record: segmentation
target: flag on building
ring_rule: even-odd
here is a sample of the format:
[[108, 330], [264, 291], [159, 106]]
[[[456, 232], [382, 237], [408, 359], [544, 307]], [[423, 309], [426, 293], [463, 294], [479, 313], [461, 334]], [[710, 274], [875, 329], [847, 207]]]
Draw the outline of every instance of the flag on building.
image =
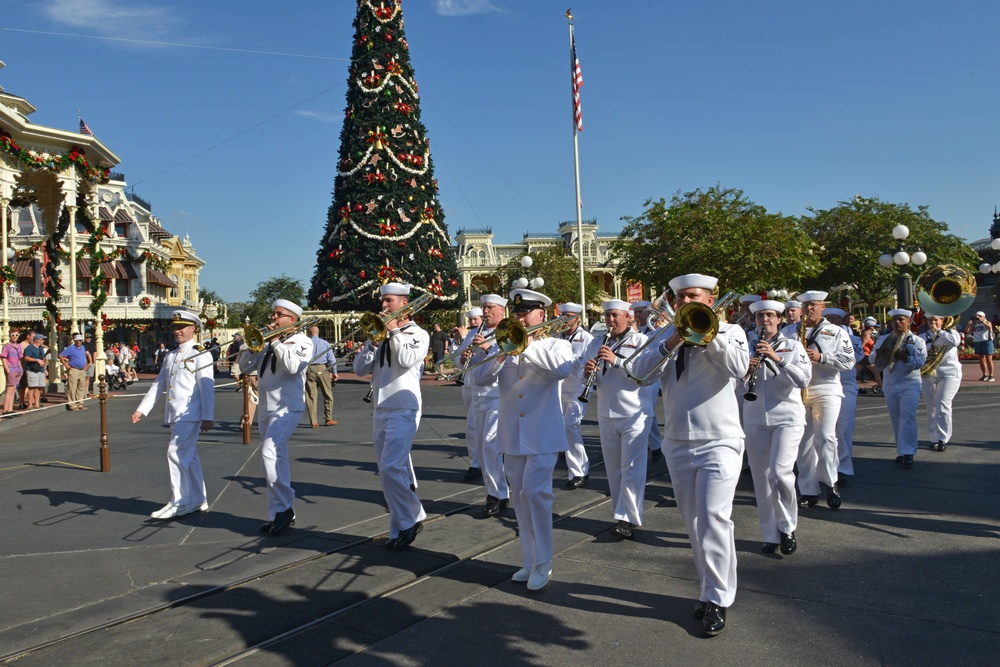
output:
[[94, 136], [94, 133], [92, 131], [82, 118], [80, 118], [79, 125], [79, 133], [85, 135]]
[[571, 69], [573, 100], [573, 107], [574, 119], [577, 131], [581, 133], [583, 128], [582, 121], [582, 114], [580, 98], [580, 89], [583, 84], [582, 72], [578, 58], [575, 43], [575, 36], [571, 36]]

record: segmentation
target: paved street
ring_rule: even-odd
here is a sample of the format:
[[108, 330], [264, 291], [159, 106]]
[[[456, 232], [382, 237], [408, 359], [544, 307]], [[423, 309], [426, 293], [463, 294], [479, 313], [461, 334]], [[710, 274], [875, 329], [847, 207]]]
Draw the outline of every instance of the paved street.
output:
[[[1000, 613], [992, 598], [1000, 586], [1000, 450], [996, 435], [997, 389], [966, 382], [956, 401], [956, 435], [945, 454], [927, 451], [926, 435], [912, 470], [896, 467], [884, 400], [874, 395], [859, 396], [855, 449], [857, 475], [843, 491], [844, 507], [836, 513], [822, 505], [803, 511], [798, 532], [800, 548], [792, 557], [762, 556], [751, 479], [741, 478], [735, 506], [740, 587], [725, 634], [705, 640], [690, 613], [698, 589], [691, 554], [662, 461], [650, 467], [645, 524], [632, 542], [613, 539], [602, 466], [596, 466], [587, 489], [562, 490], [563, 466], [556, 468], [556, 558], [551, 584], [537, 595], [508, 580], [520, 560], [512, 509], [491, 520], [479, 515], [485, 492], [465, 481], [464, 413], [457, 386], [425, 381], [425, 410], [412, 455], [430, 520], [410, 551], [394, 553], [380, 547], [389, 524], [372, 455], [370, 406], [361, 401], [368, 384], [344, 378], [336, 388], [335, 427], [299, 426], [291, 450], [297, 526], [275, 540], [258, 534], [266, 509], [256, 433], [246, 447], [237, 428], [242, 397], [220, 377], [217, 385], [217, 429], [202, 436], [199, 444], [211, 510], [166, 523], [148, 517], [168, 499], [162, 403], [137, 426], [128, 420], [148, 382], [141, 382], [107, 403], [112, 472], [98, 473], [99, 409], [70, 413], [60, 407], [0, 423], [0, 502], [6, 535], [0, 546], [0, 657], [20, 655], [17, 665], [260, 664], [447, 665], [487, 661], [497, 665], [706, 664], [993, 664], [1000, 649]], [[601, 458], [595, 420], [584, 428], [592, 458]]]

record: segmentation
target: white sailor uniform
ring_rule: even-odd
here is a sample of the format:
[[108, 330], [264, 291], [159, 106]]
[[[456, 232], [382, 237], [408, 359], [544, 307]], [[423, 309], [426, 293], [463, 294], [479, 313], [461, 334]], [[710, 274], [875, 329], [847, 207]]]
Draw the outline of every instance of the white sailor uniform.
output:
[[199, 505], [207, 501], [206, 491], [201, 464], [197, 449], [197, 440], [202, 421], [214, 421], [214, 382], [213, 367], [209, 364], [193, 373], [182, 361], [197, 352], [194, 341], [188, 341], [166, 354], [159, 373], [136, 410], [146, 417], [161, 393], [167, 391], [163, 423], [170, 424], [170, 437], [167, 454], [171, 491], [171, 503], [178, 506]]
[[[916, 455], [918, 439], [918, 430], [916, 416], [922, 386], [921, 382], [920, 369], [926, 361], [926, 348], [924, 339], [911, 333], [906, 333], [901, 346], [909, 352], [909, 358], [905, 361], [890, 361], [889, 366], [882, 372], [883, 390], [895, 437], [897, 456]], [[874, 363], [878, 352], [887, 341], [891, 341], [894, 337], [886, 335], [879, 338], [870, 354], [870, 360]]]
[[560, 336], [571, 344], [576, 363], [574, 370], [561, 384], [561, 400], [563, 420], [568, 444], [565, 457], [569, 478], [589, 476], [590, 464], [583, 441], [581, 425], [589, 404], [578, 400], [584, 390], [583, 378], [583, 369], [588, 359], [586, 352], [594, 337], [582, 327], [578, 327], [572, 334], [564, 334]]
[[560, 410], [560, 381], [569, 376], [576, 366], [571, 344], [556, 338], [544, 338], [533, 341], [520, 355], [507, 357], [504, 361], [486, 363], [470, 372], [473, 383], [483, 386], [498, 381], [500, 390], [500, 418], [498, 433], [500, 449], [505, 455], [507, 473], [521, 541], [523, 564], [529, 570], [551, 562], [553, 551], [552, 505], [553, 499], [553, 473], [559, 452], [567, 449], [565, 427], [551, 417]]
[[[640, 386], [640, 393], [643, 398], [643, 403], [648, 410], [649, 418], [648, 441], [648, 448], [652, 453], [662, 449], [662, 430], [657, 420], [655, 412], [656, 402], [660, 392], [660, 383], [658, 379], [654, 382]], [[638, 332], [649, 338], [657, 330], [645, 324]]]
[[947, 348], [942, 360], [934, 372], [922, 377], [922, 389], [928, 421], [928, 433], [931, 443], [949, 443], [952, 433], [952, 402], [960, 387], [962, 375], [962, 370], [958, 355], [958, 347], [962, 342], [962, 334], [953, 329], [939, 331], [937, 336], [929, 331], [921, 335], [928, 353], [932, 346], [943, 346]]
[[[830, 487], [836, 487], [839, 460], [836, 428], [844, 393], [839, 373], [854, 367], [854, 349], [848, 336], [841, 328], [821, 318], [816, 327], [806, 327], [806, 350], [813, 348], [821, 353], [820, 362], [812, 362], [812, 378], [804, 393], [803, 401], [806, 412], [806, 424], [797, 459], [799, 492], [804, 496], [818, 496], [820, 492], [820, 481]], [[788, 325], [781, 330], [782, 335], [799, 340], [799, 326], [806, 326], [804, 320], [798, 324]]]
[[[744, 401], [742, 407], [748, 460], [752, 473], [757, 507], [764, 543], [779, 544], [781, 533], [793, 533], [797, 527], [798, 507], [795, 491], [794, 467], [805, 424], [805, 410], [803, 406], [801, 392], [809, 383], [812, 373], [812, 365], [798, 341], [779, 335], [771, 346], [781, 359], [780, 364], [764, 357], [758, 369], [755, 389], [756, 401]], [[755, 351], [758, 337], [754, 332], [747, 338], [750, 349]]]
[[[619, 339], [608, 340], [608, 347], [618, 356], [614, 364], [601, 360], [597, 373], [598, 396], [597, 405], [602, 450], [611, 496], [615, 521], [624, 520], [636, 526], [642, 526], [647, 464], [647, 446], [651, 407], [641, 393], [639, 385], [626, 374], [626, 361], [647, 340], [645, 336], [628, 327]], [[596, 358], [603, 341], [595, 338], [590, 344], [585, 356], [587, 360]]]
[[271, 340], [260, 352], [255, 353], [246, 348], [241, 351], [239, 362], [241, 374], [258, 373], [258, 400], [257, 419], [262, 441], [261, 460], [267, 486], [269, 520], [273, 521], [276, 515], [293, 507], [295, 495], [292, 489], [288, 445], [291, 436], [301, 421], [305, 408], [305, 383], [308, 364], [313, 356], [313, 341], [303, 333], [298, 332], [280, 342]]
[[[480, 469], [478, 438], [471, 413], [472, 393], [472, 386], [466, 377], [461, 377], [461, 394], [467, 415], [466, 424], [466, 440], [467, 454], [470, 468]], [[469, 347], [473, 339], [479, 332], [482, 327], [475, 327], [467, 333], [459, 345], [454, 350], [453, 354], [461, 353]], [[460, 361], [460, 356], [455, 358]]]
[[[487, 386], [479, 386], [467, 381], [465, 387], [469, 387], [470, 399], [467, 421], [467, 437], [470, 441], [470, 446], [475, 448], [476, 454], [474, 458], [478, 461], [487, 495], [500, 500], [507, 500], [509, 496], [509, 489], [504, 467], [504, 459], [497, 442], [497, 428], [500, 401], [499, 388], [496, 382]], [[487, 353], [475, 347], [469, 362], [470, 366], [484, 359]], [[495, 330], [484, 327], [481, 334], [485, 337], [492, 335]]]
[[[746, 336], [741, 327], [720, 322], [719, 335], [705, 347], [680, 345], [659, 373], [665, 418], [663, 449], [678, 506], [685, 520], [701, 585], [699, 600], [726, 608], [734, 601], [737, 587], [734, 527], [731, 517], [733, 500], [742, 465], [744, 438], [735, 391], [737, 385], [747, 373], [749, 358]], [[672, 330], [662, 334], [663, 344], [650, 346], [636, 361], [633, 372], [641, 378], [661, 364]]]
[[410, 455], [421, 414], [422, 400], [420, 385], [421, 369], [428, 350], [429, 336], [423, 329], [411, 322], [390, 333], [377, 347], [368, 341], [354, 359], [353, 371], [360, 377], [372, 373], [373, 397], [373, 438], [383, 491], [390, 514], [389, 538], [396, 539], [401, 531], [408, 530], [427, 516], [416, 493], [416, 479]]
[[[854, 475], [854, 471], [852, 455], [853, 445], [853, 434], [855, 425], [857, 398], [859, 391], [856, 368], [852, 368], [840, 372], [841, 385], [844, 393], [836, 426], [836, 431], [838, 446], [838, 462], [837, 471], [839, 475]], [[847, 335], [853, 348], [855, 365], [865, 357], [861, 338], [853, 333], [845, 324], [841, 326]]]

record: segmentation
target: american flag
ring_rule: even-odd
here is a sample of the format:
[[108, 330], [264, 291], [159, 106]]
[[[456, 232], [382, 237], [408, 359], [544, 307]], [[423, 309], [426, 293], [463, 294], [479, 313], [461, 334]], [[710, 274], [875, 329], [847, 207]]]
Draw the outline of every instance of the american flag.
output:
[[583, 79], [580, 64], [577, 55], [575, 40], [575, 35], [571, 39], [571, 73], [573, 97], [573, 112], [577, 131], [581, 133], [583, 128], [582, 119], [582, 114], [580, 98], [580, 89], [583, 84]]
[[85, 135], [94, 136], [94, 133], [92, 131], [82, 118], [81, 118], [79, 122], [79, 133]]

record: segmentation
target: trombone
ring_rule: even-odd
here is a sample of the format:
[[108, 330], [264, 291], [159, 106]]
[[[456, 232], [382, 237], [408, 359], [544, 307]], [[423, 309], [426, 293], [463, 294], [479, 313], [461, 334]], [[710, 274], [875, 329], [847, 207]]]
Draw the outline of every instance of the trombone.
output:
[[404, 318], [409, 318], [430, 304], [434, 297], [429, 293], [424, 293], [419, 297], [409, 302], [391, 313], [365, 313], [361, 315], [359, 327], [350, 333], [350, 337], [359, 331], [366, 333], [366, 338], [376, 345], [380, 343], [387, 336], [386, 323], [393, 320]]
[[[634, 362], [644, 350], [656, 341], [669, 329], [669, 325], [676, 321], [681, 309], [690, 304], [685, 304], [675, 313], [670, 303], [667, 290], [649, 307], [658, 317], [661, 327], [649, 335], [646, 342], [641, 345], [623, 364], [629, 377], [638, 384], [643, 384], [653, 373], [652, 371], [644, 377], [640, 378], [633, 374], [631, 369]], [[724, 312], [739, 296], [733, 291], [728, 291], [712, 308], [701, 304], [715, 319], [715, 331], [718, 332], [718, 314]], [[683, 333], [681, 335], [686, 341], [694, 345], [707, 345], [711, 338], [702, 342], [695, 342], [696, 339], [688, 340]], [[659, 368], [670, 356], [669, 353], [655, 368]], [[681, 327], [675, 327], [680, 333]], [[686, 313], [693, 312], [689, 308]]]
[[[275, 339], [280, 339], [320, 323], [320, 318], [312, 317], [275, 329], [264, 327], [257, 328], [248, 323], [244, 327], [243, 333], [244, 345], [253, 353], [261, 352], [267, 343]], [[183, 364], [193, 373], [213, 365], [214, 361], [191, 368], [191, 363], [201, 355], [210, 354], [210, 350], [206, 348], [184, 359]], [[220, 345], [220, 349], [232, 343], [231, 339]], [[242, 352], [242, 348], [236, 353]]]
[[449, 380], [463, 375], [473, 369], [495, 360], [502, 355], [516, 356], [524, 352], [529, 344], [529, 337], [541, 338], [562, 331], [578, 314], [569, 315], [559, 316], [530, 327], [526, 327], [515, 317], [507, 317], [499, 322], [494, 332], [495, 344], [500, 350], [473, 363], [460, 367], [455, 366], [453, 360], [459, 355], [452, 355], [452, 361], [446, 368], [442, 358], [437, 370]]

